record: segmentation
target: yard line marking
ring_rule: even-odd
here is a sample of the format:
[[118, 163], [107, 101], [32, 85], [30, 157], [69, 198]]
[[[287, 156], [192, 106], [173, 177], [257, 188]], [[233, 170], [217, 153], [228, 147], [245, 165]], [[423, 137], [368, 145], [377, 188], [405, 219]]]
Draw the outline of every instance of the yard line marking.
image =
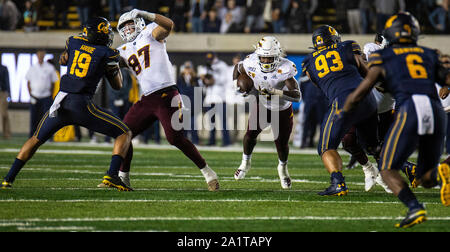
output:
[[[333, 220], [351, 221], [372, 220], [402, 220], [405, 216], [366, 216], [356, 217], [334, 216], [237, 216], [233, 217], [215, 216], [204, 217], [200, 216], [191, 217], [167, 216], [154, 216], [152, 217], [110, 217], [88, 218], [38, 218], [16, 219], [12, 219], [7, 221], [30, 222], [83, 222], [106, 221], [241, 221], [274, 220], [322, 220], [326, 221]], [[427, 217], [428, 220], [450, 221], [450, 217], [443, 217], [436, 216], [432, 217]]]
[[95, 228], [94, 227], [90, 227], [70, 226], [59, 226], [53, 227], [49, 226], [39, 227], [20, 227], [20, 225], [17, 229], [20, 231], [63, 231], [86, 231], [95, 230]]
[[[287, 191], [284, 189], [273, 189], [269, 188], [261, 189], [237, 188], [232, 188], [228, 189], [224, 188], [221, 188], [220, 191], [227, 191], [231, 192], [235, 191], [242, 192], [287, 192], [295, 193], [293, 192], [308, 193], [313, 192], [315, 195], [316, 190], [310, 189], [312, 190], [291, 189]], [[207, 189], [203, 188], [132, 188], [136, 191], [182, 191], [180, 192], [187, 191], [202, 191], [207, 192]], [[77, 187], [77, 188], [70, 187], [62, 188], [54, 187], [44, 188], [47, 190], [71, 190], [73, 191], [78, 190], [83, 191], [83, 190], [87, 191], [104, 190], [115, 190], [111, 188], [98, 188], [94, 186], [91, 188], [81, 188]], [[368, 193], [372, 194], [387, 194], [383, 189], [378, 191], [372, 191]], [[362, 190], [351, 190], [352, 193], [367, 193], [366, 191]], [[430, 193], [425, 191], [422, 192], [418, 191], [414, 194], [425, 194]], [[22, 187], [21, 189], [35, 189], [31, 187], [26, 188]], [[10, 190], [9, 188], [5, 190]], [[13, 190], [15, 189], [10, 189]]]
[[[196, 202], [229, 202], [233, 203], [242, 202], [254, 202], [258, 203], [263, 202], [270, 202], [293, 203], [315, 203], [322, 204], [320, 203], [331, 204], [402, 204], [401, 202], [395, 201], [317, 201], [282, 199], [214, 199], [210, 200], [204, 199], [182, 199], [178, 200], [154, 199], [135, 199], [117, 200], [113, 199], [109, 200], [99, 199], [83, 199], [61, 200], [32, 199], [0, 199], [0, 203], [22, 202], [43, 203], [79, 203], [83, 202], [88, 203], [94, 202], [95, 203], [156, 203], [160, 202], [169, 203]], [[422, 202], [428, 205], [433, 204], [440, 205], [440, 202]]]
[[[65, 150], [45, 149], [40, 149], [36, 152], [38, 153], [51, 154], [65, 154], [84, 155], [111, 155], [111, 151], [90, 150]], [[0, 149], [1, 152], [16, 153], [20, 151], [20, 149], [10, 148], [2, 148], [4, 149]]]
[[29, 223], [15, 222], [0, 222], [0, 227], [4, 227], [19, 226], [29, 226], [33, 224]]

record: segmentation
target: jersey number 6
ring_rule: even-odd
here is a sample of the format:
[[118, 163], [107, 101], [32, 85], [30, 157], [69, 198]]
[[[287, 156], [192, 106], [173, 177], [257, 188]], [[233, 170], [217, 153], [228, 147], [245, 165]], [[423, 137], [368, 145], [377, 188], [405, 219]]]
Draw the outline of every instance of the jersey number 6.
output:
[[427, 70], [420, 64], [424, 62], [423, 61], [422, 57], [416, 54], [410, 54], [406, 56], [406, 61], [407, 65], [410, 75], [413, 79], [427, 79], [428, 77]]

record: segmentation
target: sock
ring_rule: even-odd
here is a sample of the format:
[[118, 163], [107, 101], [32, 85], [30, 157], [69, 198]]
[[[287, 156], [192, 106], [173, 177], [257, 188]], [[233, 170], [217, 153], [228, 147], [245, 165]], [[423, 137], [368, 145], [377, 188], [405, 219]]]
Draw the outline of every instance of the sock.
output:
[[14, 182], [15, 178], [20, 171], [22, 169], [25, 164], [25, 162], [16, 158], [12, 165], [12, 166], [8, 173], [5, 177], [4, 180], [8, 182]]
[[279, 164], [284, 166], [287, 165], [288, 161], [286, 160], [287, 161], [283, 161], [279, 160]]
[[108, 175], [113, 176], [117, 176], [122, 163], [124, 159], [119, 155], [113, 155], [111, 161], [109, 170], [107, 172]]
[[421, 207], [420, 203], [418, 201], [413, 193], [410, 189], [408, 185], [405, 182], [405, 185], [398, 195], [399, 200], [405, 204], [409, 209], [410, 210], [416, 209]]
[[363, 152], [365, 151], [362, 151], [358, 152], [354, 154], [353, 154], [359, 164], [360, 162], [361, 166], [363, 164], [367, 164], [368, 160], [369, 162], [367, 155]]
[[208, 183], [213, 180], [218, 178], [217, 177], [217, 176], [215, 172], [207, 165], [204, 168], [200, 169], [200, 170], [205, 178], [206, 182]]
[[252, 154], [247, 155], [243, 153], [242, 158], [243, 161], [250, 161], [251, 160]]
[[344, 182], [344, 178], [343, 174], [339, 171], [337, 172], [333, 172], [331, 173], [331, 177], [332, 179], [336, 179], [339, 183]]

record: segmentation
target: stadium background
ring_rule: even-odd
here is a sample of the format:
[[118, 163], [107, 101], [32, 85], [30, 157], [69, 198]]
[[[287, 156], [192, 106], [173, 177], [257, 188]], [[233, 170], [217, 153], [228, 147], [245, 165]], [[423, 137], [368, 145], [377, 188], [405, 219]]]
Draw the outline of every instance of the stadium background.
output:
[[[24, 15], [25, 1], [14, 1], [21, 16], [18, 20], [17, 27], [14, 31], [0, 31], [0, 62], [9, 68], [12, 101], [9, 107], [9, 111], [13, 134], [26, 134], [29, 129], [29, 112], [28, 108], [29, 96], [24, 76], [30, 65], [36, 61], [35, 51], [39, 48], [47, 49], [47, 59], [55, 58], [56, 69], [63, 73], [65, 69], [59, 67], [57, 60], [64, 47], [67, 37], [77, 34], [81, 23], [77, 10], [77, 6], [81, 1], [60, 1], [67, 3], [67, 26], [63, 28], [55, 28], [54, 16], [55, 10], [58, 1], [31, 1], [38, 15], [32, 32], [28, 32], [28, 27]], [[167, 47], [170, 59], [174, 66], [174, 73], [178, 76], [182, 64], [188, 60], [192, 61], [195, 67], [203, 66], [206, 52], [216, 52], [220, 59], [231, 65], [231, 58], [238, 53], [244, 55], [252, 52], [254, 44], [264, 35], [273, 33], [270, 19], [266, 18], [264, 27], [261, 31], [248, 33], [194, 33], [188, 18], [186, 21], [186, 31], [177, 31], [170, 35], [167, 41]], [[304, 56], [311, 51], [311, 33], [283, 33], [273, 34], [278, 38], [285, 49], [289, 58], [300, 68], [301, 62]], [[326, 23], [334, 26], [339, 30], [346, 29], [345, 24], [340, 21], [339, 10], [351, 1], [341, 1], [319, 0], [315, 11], [311, 18], [313, 28]], [[440, 35], [427, 20], [422, 18], [425, 22], [421, 23], [423, 32], [419, 44], [438, 49], [450, 55], [450, 48], [448, 44], [450, 37], [447, 31]], [[166, 15], [173, 18], [173, 13], [170, 8], [175, 1], [121, 1], [123, 11], [130, 8], [129, 4], [134, 3], [136, 7]], [[352, 34], [348, 32], [342, 34], [342, 40], [356, 40], [361, 46], [374, 40], [374, 27], [366, 34]], [[96, 8], [91, 10], [92, 15], [98, 14], [108, 17], [109, 10], [108, 1], [90, 1]], [[424, 1], [416, 1], [404, 0], [406, 10], [413, 12], [419, 8]], [[444, 1], [428, 1], [432, 7], [426, 11], [431, 11]], [[119, 46], [123, 41], [116, 32], [113, 47]], [[115, 28], [117, 24], [118, 13], [112, 23]], [[269, 1], [265, 3], [275, 5], [277, 1]], [[237, 0], [237, 5], [244, 1]], [[310, 1], [298, 1], [306, 3]], [[209, 3], [214, 1], [204, 1]], [[423, 15], [419, 14], [419, 19]]]

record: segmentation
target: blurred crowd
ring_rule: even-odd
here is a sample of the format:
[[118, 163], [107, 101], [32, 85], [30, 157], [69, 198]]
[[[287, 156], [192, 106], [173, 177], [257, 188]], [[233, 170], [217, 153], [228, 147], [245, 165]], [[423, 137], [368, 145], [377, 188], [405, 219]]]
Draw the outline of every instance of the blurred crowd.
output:
[[26, 31], [32, 31], [46, 29], [78, 29], [79, 25], [85, 23], [90, 16], [104, 16], [113, 21], [117, 21], [121, 13], [137, 8], [165, 15], [171, 18], [176, 24], [175, 32], [214, 33], [311, 33], [315, 25], [327, 23], [334, 26], [342, 33], [363, 34], [381, 31], [387, 18], [398, 11], [409, 11], [418, 18], [424, 33], [449, 33], [450, 27], [449, 0], [154, 0], [150, 1], [138, 0], [0, 0], [0, 29], [5, 30], [11, 30], [22, 29]]

